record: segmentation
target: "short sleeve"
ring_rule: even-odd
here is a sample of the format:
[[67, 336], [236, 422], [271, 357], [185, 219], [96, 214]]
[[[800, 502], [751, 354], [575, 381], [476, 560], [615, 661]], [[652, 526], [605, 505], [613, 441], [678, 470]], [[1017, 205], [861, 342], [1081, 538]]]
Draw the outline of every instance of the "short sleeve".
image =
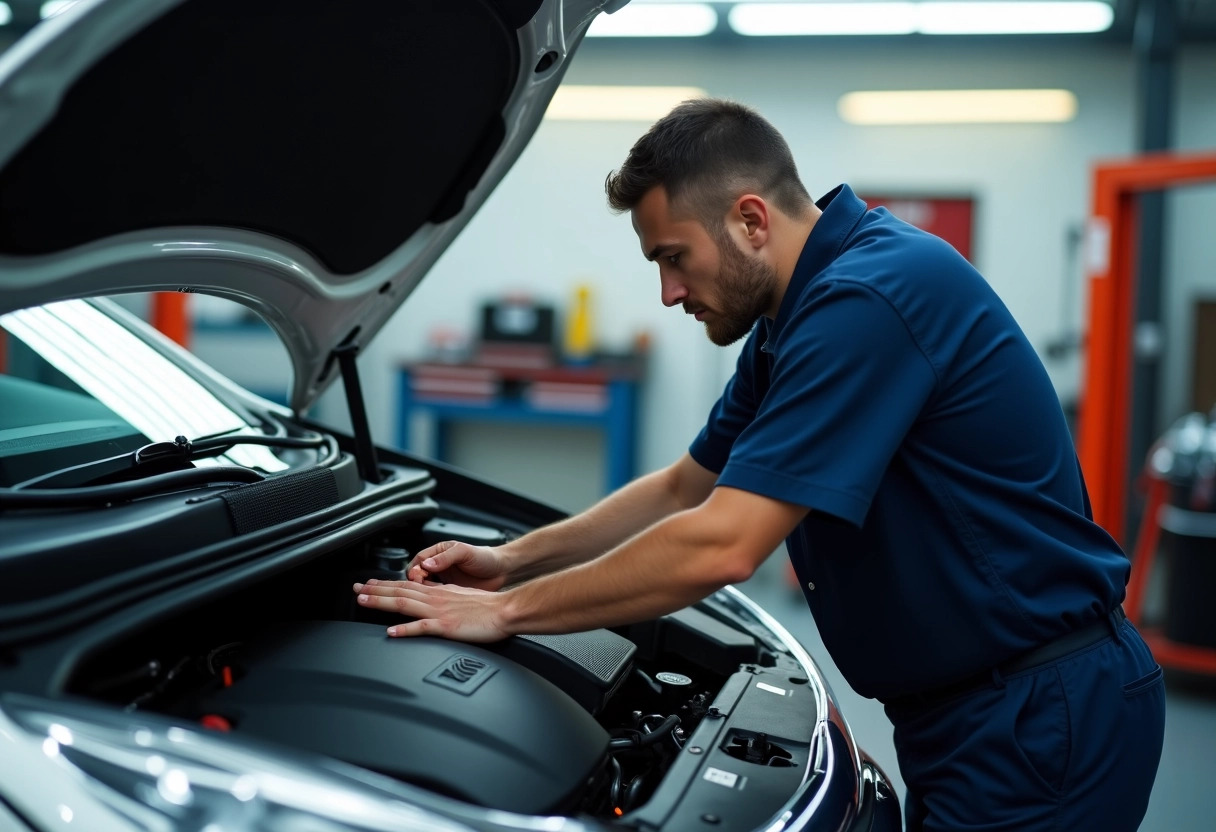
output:
[[750, 422], [735, 441], [717, 482], [824, 512], [860, 526], [889, 464], [934, 390], [938, 379], [931, 364], [901, 316], [885, 297], [867, 286], [843, 279], [809, 288], [769, 348], [774, 354], [769, 385]]
[[767, 388], [769, 372], [768, 359], [758, 347], [767, 338], [768, 325], [763, 319], [751, 332], [737, 360], [735, 372], [727, 384], [722, 395], [711, 410], [705, 426], [689, 448], [690, 457], [708, 470], [719, 473], [723, 470], [736, 440], [755, 418], [763, 392]]

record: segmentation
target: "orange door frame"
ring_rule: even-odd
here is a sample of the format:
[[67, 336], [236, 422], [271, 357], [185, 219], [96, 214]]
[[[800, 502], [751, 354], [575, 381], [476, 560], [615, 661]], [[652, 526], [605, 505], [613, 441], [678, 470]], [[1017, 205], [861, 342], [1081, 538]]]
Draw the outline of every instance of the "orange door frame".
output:
[[1100, 163], [1093, 168], [1092, 213], [1087, 231], [1086, 258], [1089, 275], [1089, 298], [1087, 350], [1078, 422], [1078, 451], [1089, 490], [1095, 520], [1120, 542], [1124, 538], [1132, 368], [1132, 334], [1134, 314], [1137, 198], [1140, 193], [1216, 179], [1216, 154], [1146, 154], [1123, 160]]
[[[1093, 203], [1087, 242], [1089, 285], [1088, 347], [1078, 425], [1078, 451], [1090, 494], [1095, 520], [1117, 539], [1122, 539], [1125, 523], [1132, 368], [1132, 334], [1134, 317], [1137, 197], [1140, 193], [1216, 179], [1216, 154], [1150, 154], [1119, 161], [1099, 163], [1093, 170]], [[1167, 497], [1168, 485], [1164, 479], [1149, 476], [1147, 501], [1132, 557], [1132, 568], [1124, 607], [1130, 620], [1139, 626], [1160, 664], [1194, 672], [1216, 674], [1216, 649], [1170, 641], [1158, 629], [1143, 627], [1143, 603], [1159, 543], [1158, 514]]]

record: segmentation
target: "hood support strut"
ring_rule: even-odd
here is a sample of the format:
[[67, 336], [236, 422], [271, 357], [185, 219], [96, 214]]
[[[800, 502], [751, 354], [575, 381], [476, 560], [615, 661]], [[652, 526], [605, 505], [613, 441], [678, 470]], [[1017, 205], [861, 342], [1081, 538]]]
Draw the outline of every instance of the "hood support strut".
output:
[[350, 419], [354, 436], [356, 461], [361, 477], [368, 482], [375, 484], [382, 481], [375, 446], [372, 440], [370, 429], [357, 371], [356, 358], [359, 351], [358, 345], [351, 340], [334, 350], [333, 356], [337, 358], [343, 381]]

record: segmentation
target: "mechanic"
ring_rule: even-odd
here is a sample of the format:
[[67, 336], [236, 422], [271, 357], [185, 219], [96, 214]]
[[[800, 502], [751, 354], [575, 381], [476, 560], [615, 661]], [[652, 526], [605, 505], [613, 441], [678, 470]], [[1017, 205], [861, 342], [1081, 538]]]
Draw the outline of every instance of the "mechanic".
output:
[[659, 266], [662, 301], [695, 316], [719, 346], [747, 337], [731, 380], [687, 453], [669, 467], [637, 479], [583, 513], [493, 549], [446, 541], [419, 553], [405, 582], [355, 584], [361, 604], [415, 618], [387, 630], [393, 636], [431, 635], [484, 642], [519, 633], [570, 632], [643, 620], [677, 610], [730, 583], [745, 581], [783, 539], [824, 643], [845, 677], [860, 694], [881, 700], [893, 722], [909, 830], [1135, 830], [1145, 812], [1164, 738], [1163, 672], [1121, 609], [1130, 564], [1114, 540], [1093, 522], [1076, 454], [1053, 387], [1032, 346], [982, 276], [947, 243], [863, 202], [844, 184], [812, 203], [783, 137], [760, 115], [734, 102], [703, 99], [682, 103], [641, 137], [605, 186], [613, 209], [630, 212], [644, 255]]

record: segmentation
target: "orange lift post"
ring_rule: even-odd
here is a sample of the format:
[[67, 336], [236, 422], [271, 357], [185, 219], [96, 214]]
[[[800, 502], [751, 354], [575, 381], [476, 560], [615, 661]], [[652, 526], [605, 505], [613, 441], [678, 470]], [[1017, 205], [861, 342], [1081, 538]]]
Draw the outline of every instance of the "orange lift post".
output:
[[[1087, 352], [1078, 424], [1078, 451], [1090, 494], [1095, 520], [1120, 541], [1125, 525], [1132, 372], [1132, 337], [1136, 279], [1137, 197], [1142, 193], [1216, 179], [1216, 154], [1153, 153], [1096, 165], [1093, 171], [1092, 213], [1087, 231], [1086, 256], [1089, 275], [1089, 298]], [[1147, 504], [1134, 550], [1125, 609], [1129, 618], [1139, 626], [1146, 586], [1156, 554], [1159, 532], [1157, 515], [1167, 493], [1167, 482], [1150, 477]], [[1216, 674], [1216, 649], [1180, 644], [1141, 627], [1159, 663], [1190, 671]]]

